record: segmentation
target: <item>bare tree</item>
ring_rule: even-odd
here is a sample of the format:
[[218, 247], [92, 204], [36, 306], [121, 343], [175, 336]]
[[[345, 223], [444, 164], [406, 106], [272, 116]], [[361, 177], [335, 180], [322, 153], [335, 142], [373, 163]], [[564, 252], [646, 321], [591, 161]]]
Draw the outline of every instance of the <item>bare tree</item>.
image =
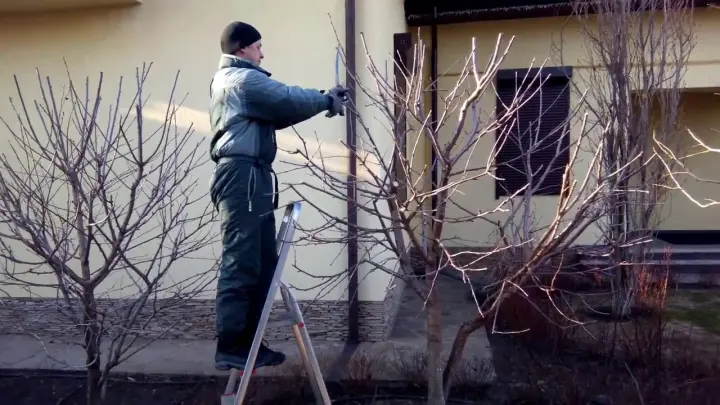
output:
[[[602, 236], [605, 247], [596, 255], [610, 259], [605, 270], [612, 274], [614, 296], [613, 313], [621, 317], [629, 315], [634, 306], [638, 279], [633, 269], [647, 261], [653, 231], [662, 220], [659, 209], [667, 197], [668, 178], [660, 160], [654, 158], [652, 136], [664, 143], [677, 135], [683, 79], [690, 54], [694, 46], [692, 0], [576, 0], [574, 4], [576, 19], [584, 44], [587, 58], [580, 63], [593, 68], [583, 70], [573, 85], [588, 96], [585, 107], [589, 113], [589, 128], [597, 128], [602, 135], [593, 139], [593, 144], [603, 144], [602, 171], [617, 174], [608, 180], [614, 182], [607, 187], [618, 192], [608, 195], [605, 202], [611, 214], [603, 223]], [[564, 56], [562, 47], [558, 47], [561, 63]]]
[[[451, 88], [443, 90], [443, 107], [436, 125], [431, 125], [431, 113], [426, 105], [425, 96], [428, 85], [424, 72], [425, 53], [423, 43], [416, 44], [406, 75], [397, 79], [404, 82], [405, 91], [401, 91], [388, 76], [386, 68], [378, 67], [366, 47], [366, 64], [372, 79], [365, 83], [356, 78], [359, 95], [369, 107], [360, 111], [354, 106], [347, 107], [357, 118], [359, 125], [357, 151], [344, 144], [341, 158], [325, 155], [319, 141], [316, 148], [308, 147], [308, 139], [301, 137], [304, 147], [292, 152], [301, 155], [305, 161], [297, 167], [310, 172], [309, 181], [289, 185], [324, 218], [322, 224], [306, 231], [299, 244], [347, 244], [349, 223], [345, 216], [332, 213], [326, 206], [328, 199], [347, 202], [346, 157], [353, 153], [357, 160], [358, 215], [363, 219], [356, 229], [361, 250], [360, 265], [375, 271], [386, 272], [407, 285], [424, 300], [427, 313], [428, 403], [443, 404], [449, 393], [451, 379], [470, 334], [493, 320], [506, 297], [532, 286], [539, 286], [552, 298], [553, 285], [542, 283], [541, 273], [552, 275], [563, 268], [562, 256], [573, 249], [578, 238], [607, 214], [605, 197], [619, 191], [611, 188], [618, 172], [600, 171], [605, 146], [602, 141], [594, 145], [591, 153], [585, 115], [574, 112], [548, 136], [539, 130], [523, 133], [516, 130], [519, 111], [529, 100], [542, 94], [547, 75], [542, 74], [544, 63], [537, 74], [517, 78], [518, 91], [512, 100], [494, 111], [483, 111], [483, 100], [496, 95], [495, 79], [498, 69], [511, 47], [512, 39], [505, 44], [501, 35], [485, 66], [480, 66], [474, 39], [459, 76]], [[492, 273], [485, 298], [476, 298], [477, 313], [460, 326], [446, 361], [442, 359], [442, 298], [433, 287], [440, 273], [451, 274], [467, 280], [473, 274]], [[487, 206], [460, 204], [457, 197], [470, 182], [495, 181], [499, 165], [511, 165], [526, 174], [527, 183], [509, 196]], [[483, 251], [458, 248], [460, 242], [447, 227], [454, 224], [469, 224], [483, 220], [496, 230], [496, 240]], [[556, 175], [561, 172], [562, 187], [554, 216], [540, 225], [533, 206], [546, 177]], [[533, 154], [548, 148], [558, 156], [568, 153], [569, 163], [558, 169], [553, 163], [539, 168], [532, 158]], [[429, 169], [425, 163], [421, 145], [425, 141], [437, 154], [440, 177], [435, 188], [430, 187]], [[509, 141], [522, 151], [515, 162], [499, 162], [498, 154]], [[504, 265], [488, 269], [486, 260], [495, 254], [514, 258]], [[347, 274], [343, 272], [321, 279], [326, 286], [338, 284]], [[436, 210], [428, 206], [433, 197], [437, 199]]]
[[[173, 323], [163, 325], [163, 315], [168, 309], [185, 303], [202, 293], [214, 278], [216, 261], [205, 251], [216, 239], [212, 226], [213, 212], [192, 174], [205, 162], [192, 128], [179, 130], [176, 116], [178, 109], [174, 99], [178, 77], [174, 80], [167, 109], [155, 129], [149, 121], [143, 92], [151, 66], [144, 65], [136, 71], [136, 79], [127, 97], [121, 78], [114, 93], [107, 97], [102, 73], [95, 88], [88, 79], [79, 87], [67, 70], [67, 80], [60, 90], [37, 72], [39, 100], [31, 101], [16, 78], [17, 99], [10, 99], [17, 124], [1, 119], [11, 142], [0, 158], [2, 173], [0, 180], [0, 253], [4, 263], [1, 281], [10, 296], [22, 290], [28, 295], [56, 294], [57, 321], [67, 326], [67, 335], [79, 331], [86, 357], [87, 404], [101, 404], [105, 399], [110, 371], [173, 327]], [[188, 276], [177, 272], [181, 266], [198, 270]]]

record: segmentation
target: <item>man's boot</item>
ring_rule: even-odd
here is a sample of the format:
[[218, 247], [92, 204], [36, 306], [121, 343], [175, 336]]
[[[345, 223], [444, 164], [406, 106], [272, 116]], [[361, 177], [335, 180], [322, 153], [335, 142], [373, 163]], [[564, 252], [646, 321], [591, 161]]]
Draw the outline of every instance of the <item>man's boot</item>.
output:
[[[237, 338], [228, 340], [228, 339], [219, 338], [215, 356], [215, 368], [222, 371], [234, 368], [243, 370], [246, 366], [252, 344], [252, 338]], [[259, 349], [254, 368], [256, 369], [267, 366], [276, 366], [281, 364], [286, 360], [286, 356], [281, 352], [272, 350], [268, 347], [267, 342], [263, 341]]]
[[[270, 349], [267, 342], [264, 339], [261, 343], [256, 359], [254, 368], [258, 368], [268, 366], [276, 366], [281, 364], [286, 360], [286, 356], [281, 352]], [[252, 335], [240, 339], [242, 343], [241, 346], [246, 344], [248, 354], [252, 345], [252, 341], [254, 338], [254, 332], [257, 327], [257, 322], [253, 322], [253, 328], [249, 329], [247, 333]]]
[[276, 366], [282, 364], [286, 359], [285, 354], [279, 351], [275, 351], [269, 348], [267, 342], [263, 341], [261, 345], [259, 350], [255, 368], [266, 366]]
[[217, 370], [228, 370], [233, 368], [238, 369], [244, 369], [247, 362], [248, 357], [251, 344], [244, 341], [244, 339], [235, 336], [219, 335], [218, 340], [215, 357], [215, 366]]

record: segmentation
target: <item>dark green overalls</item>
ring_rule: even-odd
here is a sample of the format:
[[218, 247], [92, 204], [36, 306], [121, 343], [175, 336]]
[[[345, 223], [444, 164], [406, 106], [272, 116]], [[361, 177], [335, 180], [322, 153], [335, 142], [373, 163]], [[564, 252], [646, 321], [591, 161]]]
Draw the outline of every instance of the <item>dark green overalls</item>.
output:
[[216, 309], [216, 323], [218, 335], [218, 348], [222, 351], [240, 344], [249, 346], [253, 338], [273, 275], [277, 262], [277, 257], [275, 236], [276, 232], [274, 210], [277, 206], [277, 195], [273, 185], [275, 176], [270, 167], [241, 159], [221, 158], [216, 168], [211, 188], [211, 197], [220, 214], [223, 250], [221, 267], [219, 273]]

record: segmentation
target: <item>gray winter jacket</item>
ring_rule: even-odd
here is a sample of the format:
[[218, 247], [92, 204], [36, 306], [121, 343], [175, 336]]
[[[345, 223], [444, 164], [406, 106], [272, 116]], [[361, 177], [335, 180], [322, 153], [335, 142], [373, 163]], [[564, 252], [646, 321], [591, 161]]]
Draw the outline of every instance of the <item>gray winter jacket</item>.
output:
[[219, 66], [211, 84], [211, 98], [210, 115], [213, 137], [210, 147], [211, 158], [216, 162], [223, 157], [241, 157], [253, 159], [263, 166], [271, 165], [275, 158], [277, 150], [275, 131], [302, 122], [328, 109], [332, 101], [328, 94], [324, 94], [318, 90], [286, 85], [270, 78], [271, 74], [253, 63], [232, 55], [222, 55]]

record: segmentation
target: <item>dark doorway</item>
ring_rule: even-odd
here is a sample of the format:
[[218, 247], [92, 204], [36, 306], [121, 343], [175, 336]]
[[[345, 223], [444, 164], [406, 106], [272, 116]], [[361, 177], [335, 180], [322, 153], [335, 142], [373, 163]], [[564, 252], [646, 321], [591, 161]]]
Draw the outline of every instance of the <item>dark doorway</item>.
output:
[[720, 244], [720, 230], [663, 230], [661, 231], [657, 231], [655, 237], [658, 239], [670, 244], [679, 245], [711, 245]]

